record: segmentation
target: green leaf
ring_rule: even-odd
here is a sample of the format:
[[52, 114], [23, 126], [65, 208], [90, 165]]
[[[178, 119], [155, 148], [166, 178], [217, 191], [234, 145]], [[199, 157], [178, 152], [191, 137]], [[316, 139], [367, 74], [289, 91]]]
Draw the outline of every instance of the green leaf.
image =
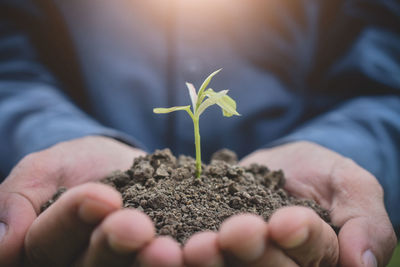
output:
[[230, 97], [226, 94], [224, 94], [221, 96], [215, 96], [219, 93], [217, 93], [210, 88], [204, 93], [209, 97], [213, 97], [217, 100], [216, 101], [215, 103], [219, 106], [220, 106], [223, 112], [223, 116], [230, 117], [234, 115], [240, 116], [240, 115], [236, 110], [236, 102]]
[[223, 115], [227, 117], [230, 117], [234, 115], [240, 116], [240, 115], [236, 110], [236, 102], [232, 98], [227, 95], [226, 95], [222, 97], [217, 103], [221, 108], [223, 112]]
[[178, 106], [167, 108], [155, 108], [154, 107], [153, 112], [158, 114], [171, 113], [171, 112], [183, 110], [187, 111], [189, 110], [190, 112], [190, 105], [186, 106]]
[[198, 109], [201, 104], [202, 104], [204, 99], [205, 99], [206, 95], [204, 92], [202, 94], [198, 96], [197, 104], [196, 106], [196, 110]]
[[193, 110], [194, 113], [196, 108], [197, 108], [196, 103], [197, 105], [197, 100], [198, 96], [197, 95], [196, 90], [193, 84], [186, 82], [186, 85], [188, 89], [192, 104]]
[[203, 93], [206, 88], [210, 82], [212, 78], [222, 70], [222, 69], [223, 68], [219, 69], [210, 74], [204, 81], [201, 86], [198, 92], [198, 100], [196, 105], [196, 109], [200, 106], [204, 98]]
[[210, 106], [216, 104], [223, 96], [227, 94], [228, 90], [223, 90], [219, 92], [214, 92], [210, 87], [205, 94], [208, 98], [203, 102], [200, 105], [196, 111], [196, 115], [199, 116]]

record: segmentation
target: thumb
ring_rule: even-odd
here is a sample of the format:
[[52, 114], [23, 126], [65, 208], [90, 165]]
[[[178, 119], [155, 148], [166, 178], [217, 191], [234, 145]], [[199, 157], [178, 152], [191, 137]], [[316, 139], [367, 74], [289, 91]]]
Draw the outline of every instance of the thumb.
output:
[[331, 176], [330, 180], [334, 189], [331, 208], [332, 210], [331, 216], [333, 224], [341, 227], [338, 237], [339, 241], [339, 261], [342, 266], [386, 266], [392, 254], [397, 242], [395, 233], [384, 205], [384, 191], [378, 181], [373, 175], [350, 160], [335, 161], [337, 162], [331, 172]]
[[17, 193], [1, 192], [0, 190], [0, 266], [20, 266], [21, 264], [20, 260], [22, 257], [24, 242], [24, 238], [27, 231], [32, 222], [37, 216], [35, 211], [29, 200], [23, 196]]
[[397, 241], [391, 224], [387, 216], [383, 215], [384, 216], [377, 216], [359, 217], [351, 219], [343, 225], [339, 233], [339, 245], [341, 266], [386, 266], [396, 245]]

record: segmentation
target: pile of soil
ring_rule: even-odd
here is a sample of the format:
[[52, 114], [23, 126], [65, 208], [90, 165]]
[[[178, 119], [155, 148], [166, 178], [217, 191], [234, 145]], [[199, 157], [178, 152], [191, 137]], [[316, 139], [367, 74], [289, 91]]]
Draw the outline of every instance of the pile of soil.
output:
[[[247, 212], [260, 215], [267, 221], [275, 210], [284, 206], [300, 205], [309, 207], [315, 210], [321, 218], [330, 223], [330, 219], [328, 211], [320, 207], [315, 201], [295, 198], [283, 189], [285, 179], [282, 171], [271, 171], [265, 166], [254, 164], [248, 167], [237, 166], [237, 156], [231, 151], [225, 149], [214, 153], [210, 165], [203, 165], [203, 172], [200, 178], [195, 178], [195, 160], [191, 157], [181, 155], [178, 159], [173, 155], [169, 149], [163, 149], [142, 157], [136, 158], [131, 168], [125, 172], [119, 171], [102, 180], [103, 183], [111, 185], [122, 194], [124, 207], [134, 208], [144, 211], [154, 222], [158, 235], [170, 235], [182, 244], [191, 236], [197, 232], [206, 230], [217, 231], [221, 223], [227, 218], [235, 214]], [[56, 196], [42, 207], [46, 208], [62, 193], [61, 188]]]

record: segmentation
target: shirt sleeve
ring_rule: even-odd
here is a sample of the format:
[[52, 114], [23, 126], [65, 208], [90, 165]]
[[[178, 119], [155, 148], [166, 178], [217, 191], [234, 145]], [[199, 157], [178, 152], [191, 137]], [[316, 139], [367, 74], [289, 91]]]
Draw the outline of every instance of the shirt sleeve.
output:
[[21, 29], [16, 23], [0, 15], [0, 178], [6, 176], [14, 165], [24, 156], [32, 152], [46, 148], [59, 142], [89, 135], [103, 135], [112, 137], [133, 145], [137, 143], [130, 136], [110, 128], [104, 127], [75, 106], [63, 92], [62, 86], [40, 60], [28, 34]]
[[310, 141], [321, 145], [352, 159], [361, 166], [369, 171], [377, 177], [384, 189], [385, 193], [385, 203], [393, 221], [400, 226], [400, 215], [398, 212], [398, 204], [400, 202], [400, 97], [398, 96], [377, 96], [375, 97], [362, 97], [348, 101], [336, 109], [315, 119], [287, 136], [275, 142], [274, 145], [301, 140]]
[[[360, 29], [356, 37], [345, 52], [330, 65], [325, 72], [320, 72], [321, 78], [325, 82], [318, 84], [324, 88], [319, 88], [320, 92], [327, 88], [344, 91], [350, 95], [353, 91], [358, 94], [348, 98], [324, 114], [318, 116], [269, 146], [295, 141], [304, 140], [317, 143], [352, 159], [361, 166], [375, 175], [385, 190], [385, 204], [394, 225], [400, 226], [400, 214], [398, 206], [400, 202], [400, 60], [400, 5], [394, 1], [369, 1], [369, 6], [363, 6], [359, 8], [354, 3], [361, 3], [361, 1], [348, 1], [354, 4], [348, 7], [347, 11], [352, 13], [352, 18], [357, 17], [358, 26]], [[359, 27], [364, 19], [365, 21], [363, 27]]]

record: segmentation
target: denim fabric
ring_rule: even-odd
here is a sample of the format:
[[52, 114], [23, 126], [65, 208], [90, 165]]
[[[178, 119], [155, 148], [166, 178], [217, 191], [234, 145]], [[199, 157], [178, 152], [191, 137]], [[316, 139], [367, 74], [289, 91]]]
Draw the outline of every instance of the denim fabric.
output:
[[204, 161], [208, 160], [212, 152], [224, 146], [235, 150], [241, 157], [260, 147], [297, 140], [311, 140], [349, 157], [377, 176], [386, 191], [385, 201], [393, 222], [400, 226], [400, 215], [396, 206], [400, 201], [400, 35], [400, 3], [393, 0], [332, 0], [208, 1], [145, 1], [123, 0], [118, 2], [105, 0], [65, 1], [57, 0], [0, 0], [0, 171], [4, 177], [23, 156], [65, 140], [95, 134], [111, 136], [150, 151], [168, 146], [177, 154], [194, 154], [193, 131], [190, 118], [184, 112], [165, 115], [152, 114], [153, 107], [164, 107], [190, 104], [184, 81], [192, 82], [197, 88], [208, 74], [220, 67], [224, 70], [209, 84], [214, 90], [230, 89], [229, 94], [236, 100], [241, 117], [223, 118], [220, 110], [216, 107], [205, 112], [200, 123]]

